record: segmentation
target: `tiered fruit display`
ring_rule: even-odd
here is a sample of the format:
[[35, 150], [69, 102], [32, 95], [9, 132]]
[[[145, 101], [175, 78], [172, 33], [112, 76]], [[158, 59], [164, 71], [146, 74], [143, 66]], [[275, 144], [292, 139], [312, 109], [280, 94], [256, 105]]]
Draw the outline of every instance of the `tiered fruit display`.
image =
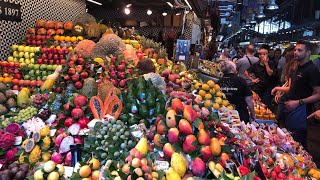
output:
[[33, 63], [35, 62], [35, 58], [36, 54], [40, 51], [40, 47], [33, 47], [22, 45], [12, 45], [12, 49], [13, 55], [8, 57], [8, 62], [18, 62], [22, 64], [23, 63], [28, 64]]
[[198, 83], [194, 84], [195, 94], [200, 95], [198, 96], [197, 96], [195, 100], [198, 104], [203, 103], [203, 106], [209, 108], [211, 111], [211, 107], [215, 110], [217, 110], [221, 108], [227, 108], [231, 110], [235, 109], [234, 108], [229, 102], [226, 98], [225, 94], [224, 93], [220, 91], [220, 87], [219, 85], [214, 83], [214, 81], [210, 80], [208, 82], [204, 84]]
[[59, 35], [55, 35], [54, 37], [54, 41], [53, 45], [59, 49], [67, 49], [71, 51], [72, 49], [73, 51], [76, 46], [77, 46], [78, 42], [83, 40], [85, 39], [81, 36], [67, 36]]
[[169, 69], [167, 69], [161, 72], [161, 76], [164, 77], [165, 82], [167, 83], [167, 87], [166, 91], [169, 93], [170, 93], [174, 90], [185, 91], [190, 91], [192, 86], [193, 81], [195, 80], [196, 74], [191, 71], [181, 71], [180, 73], [176, 74], [171, 70]]
[[138, 79], [131, 81], [127, 92], [122, 92], [120, 96], [120, 100], [122, 101], [124, 105], [123, 110], [123, 114], [118, 118], [126, 122], [130, 125], [138, 124], [140, 119], [144, 119], [144, 123], [148, 126], [149, 123], [148, 120], [152, 120], [155, 115], [162, 114], [164, 113], [166, 100], [164, 94], [156, 87], [152, 84], [151, 80], [146, 81], [143, 76], [138, 78]]
[[45, 48], [41, 48], [41, 55], [37, 60], [37, 64], [50, 64], [50, 65], [54, 64], [58, 65], [62, 65], [66, 63], [66, 58], [69, 53], [69, 50], [67, 49], [51, 48], [47, 48], [43, 47]]
[[49, 180], [64, 179], [64, 177], [65, 169], [63, 165], [57, 164], [55, 162], [51, 161], [48, 161], [44, 163], [43, 167], [39, 168], [31, 177], [36, 180], [41, 180], [45, 179]]
[[111, 57], [109, 62], [107, 60], [106, 69], [108, 69], [107, 73], [107, 77], [115, 87], [123, 88], [127, 87], [128, 79], [129, 79], [133, 78], [136, 74], [136, 69], [135, 69], [132, 61], [129, 61], [125, 60], [123, 56], [118, 56], [120, 57]]
[[53, 73], [57, 67], [57, 65], [38, 64], [29, 64], [27, 67], [23, 68], [23, 74], [24, 80], [29, 80], [31, 81], [36, 80], [40, 80], [45, 81], [47, 78], [47, 76]]
[[91, 152], [95, 152], [97, 159], [104, 163], [108, 159], [112, 160], [116, 162], [120, 162], [124, 160], [128, 152], [128, 150], [134, 147], [136, 143], [131, 137], [129, 128], [120, 120], [109, 119], [111, 120], [105, 121], [96, 122], [93, 133], [88, 136], [84, 141], [84, 151], [91, 153]]
[[28, 108], [20, 110], [18, 114], [15, 116], [13, 116], [6, 118], [2, 121], [1, 120], [1, 124], [0, 126], [3, 127], [7, 126], [10, 123], [17, 122], [15, 123], [20, 123], [25, 121], [31, 118], [36, 115], [38, 110], [37, 109], [37, 108], [30, 106]]

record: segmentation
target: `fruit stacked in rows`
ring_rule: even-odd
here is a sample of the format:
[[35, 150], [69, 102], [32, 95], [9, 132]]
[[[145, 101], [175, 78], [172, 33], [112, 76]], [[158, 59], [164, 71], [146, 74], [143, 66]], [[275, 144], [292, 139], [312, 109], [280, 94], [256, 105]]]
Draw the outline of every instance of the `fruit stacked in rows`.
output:
[[107, 62], [106, 67], [109, 71], [107, 71], [107, 77], [115, 87], [125, 88], [127, 85], [127, 79], [131, 78], [136, 74], [134, 66], [132, 62], [133, 61], [127, 61], [123, 58], [125, 57], [121, 57], [115, 58], [117, 57], [111, 57], [109, 61]]
[[0, 115], [4, 115], [4, 114], [8, 113], [8, 111], [12, 108], [16, 108], [17, 106], [16, 94], [11, 90], [8, 90], [4, 84], [0, 83]]
[[38, 46], [47, 46], [48, 44], [48, 39], [49, 41], [52, 37], [52, 36], [57, 34], [62, 35], [65, 33], [65, 30], [72, 30], [73, 26], [73, 22], [64, 22], [66, 23], [60, 22], [48, 21], [42, 20], [38, 20], [36, 23], [36, 27], [31, 27], [27, 30], [26, 39], [26, 43], [27, 45]]
[[37, 59], [37, 63], [40, 64], [51, 64], [62, 65], [66, 63], [66, 56], [68, 55], [69, 51], [68, 49], [50, 48], [41, 48], [41, 56]]
[[23, 68], [22, 67], [23, 72], [23, 76], [25, 80], [40, 80], [45, 81], [47, 76], [53, 73], [57, 67], [57, 65], [38, 64], [29, 64], [29, 65]]
[[67, 84], [74, 84], [74, 85], [77, 89], [81, 89], [83, 85], [85, 78], [86, 80], [89, 76], [89, 73], [92, 72], [90, 68], [91, 68], [89, 64], [86, 63], [86, 60], [80, 55], [74, 54], [69, 57], [67, 65], [68, 65], [68, 68], [65, 68], [66, 70], [64, 78], [62, 81]]
[[95, 158], [93, 158], [85, 164], [80, 167], [79, 166], [79, 171], [77, 173], [73, 173], [71, 179], [81, 179], [81, 178], [85, 179], [98, 180], [100, 175], [100, 166], [101, 164], [99, 160]]
[[124, 105], [123, 111], [123, 115], [118, 118], [123, 121], [128, 122], [129, 125], [131, 125], [139, 123], [139, 120], [142, 119], [146, 120], [145, 123], [148, 127], [149, 122], [145, 119], [152, 119], [156, 115], [164, 113], [165, 107], [166, 102], [165, 97], [162, 93], [158, 88], [154, 86], [151, 80], [146, 81], [143, 76], [131, 81], [127, 92], [122, 92], [120, 99]]
[[230, 109], [231, 111], [233, 108], [233, 107], [226, 98], [224, 93], [220, 91], [220, 87], [219, 85], [214, 83], [214, 81], [210, 80], [208, 82], [203, 84], [199, 83], [197, 83], [192, 87], [196, 90], [196, 94], [200, 95], [196, 97], [195, 101], [199, 104], [203, 103], [203, 106], [208, 108], [211, 109], [211, 106], [214, 110], [218, 110], [220, 108], [224, 108], [226, 107]]
[[124, 159], [128, 150], [135, 146], [135, 141], [132, 140], [129, 129], [122, 121], [118, 120], [110, 119], [112, 120], [96, 122], [93, 133], [86, 137], [84, 141], [85, 142], [84, 151], [91, 153], [92, 152], [96, 152], [97, 157], [100, 161], [108, 159], [112, 159], [113, 161], [118, 162]]
[[11, 57], [10, 55], [7, 60], [9, 61], [7, 62], [18, 62], [22, 64], [23, 66], [23, 63], [27, 64], [34, 63], [35, 61], [35, 55], [40, 51], [40, 47], [34, 47], [23, 45], [18, 45], [14, 44], [13, 46], [12, 44], [12, 49], [13, 53]]
[[81, 36], [64, 36], [56, 35], [52, 38], [54, 38], [54, 44], [53, 44], [56, 48], [72, 50], [77, 46], [78, 42], [83, 40], [84, 38]]

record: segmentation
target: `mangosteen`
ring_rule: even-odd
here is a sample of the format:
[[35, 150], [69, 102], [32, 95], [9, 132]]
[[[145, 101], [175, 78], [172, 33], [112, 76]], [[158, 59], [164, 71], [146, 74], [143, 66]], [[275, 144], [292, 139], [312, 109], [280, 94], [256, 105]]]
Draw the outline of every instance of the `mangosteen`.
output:
[[22, 171], [17, 171], [19, 172], [15, 175], [15, 179], [20, 180], [24, 180], [25, 178], [25, 173]]
[[19, 168], [18, 167], [14, 167], [11, 169], [11, 173], [14, 175], [18, 173], [17, 172], [19, 171]]
[[7, 169], [3, 171], [2, 170], [3, 174], [8, 174], [10, 178], [12, 175], [13, 175], [9, 169]]
[[35, 172], [36, 171], [30, 170], [29, 170], [26, 175], [26, 177], [33, 176]]
[[0, 176], [1, 178], [1, 180], [10, 180], [10, 176], [7, 174], [3, 174]]
[[29, 168], [28, 164], [21, 164], [19, 168], [19, 170], [24, 171], [22, 172], [27, 173], [29, 169]]
[[14, 162], [8, 166], [8, 169], [11, 169], [15, 167], [19, 167], [18, 166], [17, 162]]

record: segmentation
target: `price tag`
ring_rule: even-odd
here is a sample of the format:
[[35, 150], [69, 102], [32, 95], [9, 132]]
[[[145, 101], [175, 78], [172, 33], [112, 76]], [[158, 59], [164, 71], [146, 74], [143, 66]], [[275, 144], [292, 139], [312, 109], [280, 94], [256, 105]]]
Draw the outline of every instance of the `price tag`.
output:
[[[17, 136], [16, 138], [15, 136], [15, 141], [14, 145], [16, 145], [16, 146], [21, 144], [22, 142], [22, 136]], [[0, 169], [1, 169], [1, 168], [0, 167]]]
[[50, 135], [52, 138], [55, 134], [57, 130], [56, 129], [52, 129], [51, 131], [50, 129]]
[[64, 170], [64, 175], [68, 177], [71, 177], [74, 171], [74, 168], [69, 166], [64, 166], [65, 172]]
[[164, 171], [168, 170], [169, 168], [169, 163], [166, 161], [155, 161], [155, 165], [157, 169], [157, 170]]

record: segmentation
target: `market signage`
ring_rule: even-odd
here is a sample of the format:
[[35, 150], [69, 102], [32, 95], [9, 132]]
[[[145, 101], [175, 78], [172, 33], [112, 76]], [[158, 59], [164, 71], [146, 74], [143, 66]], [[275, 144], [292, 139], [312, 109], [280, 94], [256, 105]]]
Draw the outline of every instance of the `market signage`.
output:
[[21, 5], [15, 0], [0, 0], [0, 20], [4, 20], [11, 21], [20, 22], [22, 21], [21, 16]]

